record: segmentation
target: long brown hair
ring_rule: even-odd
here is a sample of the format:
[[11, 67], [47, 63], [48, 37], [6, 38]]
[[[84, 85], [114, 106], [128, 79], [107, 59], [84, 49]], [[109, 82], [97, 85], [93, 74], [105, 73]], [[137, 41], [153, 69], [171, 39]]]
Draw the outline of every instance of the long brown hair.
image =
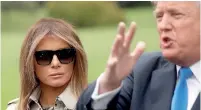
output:
[[33, 90], [38, 86], [39, 82], [38, 82], [34, 73], [34, 55], [35, 49], [41, 40], [43, 38], [48, 35], [55, 36], [60, 38], [67, 42], [69, 45], [76, 49], [76, 57], [73, 72], [70, 83], [69, 84], [72, 91], [75, 96], [78, 97], [86, 86], [87, 86], [87, 70], [88, 66], [87, 62], [87, 58], [81, 42], [72, 25], [71, 25], [63, 20], [59, 19], [49, 18], [42, 18], [33, 25], [30, 29], [26, 36], [22, 45], [20, 57], [20, 81], [21, 89], [19, 102], [18, 109], [21, 110], [26, 110], [27, 104], [28, 104], [28, 100]]

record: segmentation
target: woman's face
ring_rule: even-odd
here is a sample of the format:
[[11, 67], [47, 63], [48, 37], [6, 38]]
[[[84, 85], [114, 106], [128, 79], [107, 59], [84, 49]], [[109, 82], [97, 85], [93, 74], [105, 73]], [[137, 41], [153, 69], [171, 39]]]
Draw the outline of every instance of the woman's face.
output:
[[[36, 48], [36, 51], [34, 57], [35, 60], [34, 61], [35, 73], [37, 77], [40, 81], [40, 83], [48, 86], [55, 87], [59, 87], [63, 86], [69, 82], [72, 75], [73, 69], [73, 57], [67, 57], [65, 56], [69, 56], [69, 51], [68, 49], [70, 48], [68, 44], [63, 40], [57, 37], [55, 37], [45, 36], [40, 42]], [[75, 55], [70, 55], [73, 56]], [[49, 60], [49, 64], [48, 62]]]

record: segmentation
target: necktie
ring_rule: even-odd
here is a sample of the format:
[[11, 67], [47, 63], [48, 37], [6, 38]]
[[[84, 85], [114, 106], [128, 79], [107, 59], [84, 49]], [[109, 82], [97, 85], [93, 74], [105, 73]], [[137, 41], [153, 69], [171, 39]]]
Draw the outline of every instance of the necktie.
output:
[[171, 110], [187, 110], [188, 100], [188, 93], [187, 82], [186, 82], [188, 78], [192, 76], [193, 73], [192, 72], [190, 69], [191, 68], [186, 67], [182, 67], [179, 71], [179, 77], [174, 93], [171, 106]]

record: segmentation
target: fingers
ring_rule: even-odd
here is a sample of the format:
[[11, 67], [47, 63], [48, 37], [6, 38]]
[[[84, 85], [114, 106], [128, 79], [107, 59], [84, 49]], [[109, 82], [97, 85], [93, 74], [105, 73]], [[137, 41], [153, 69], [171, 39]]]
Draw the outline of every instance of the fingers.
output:
[[131, 54], [131, 56], [134, 62], [136, 62], [142, 54], [144, 52], [145, 48], [145, 43], [141, 41], [142, 42], [138, 42], [138, 44], [137, 44], [135, 49], [134, 50]]
[[120, 22], [118, 26], [118, 34], [123, 37], [124, 40], [125, 32], [125, 23], [124, 22]]
[[135, 33], [136, 29], [136, 23], [134, 22], [133, 21], [130, 25], [130, 27], [125, 37], [125, 40], [123, 46], [124, 44], [125, 49], [128, 49], [129, 50], [130, 45]]
[[123, 45], [124, 38], [125, 28], [125, 24], [122, 22], [120, 22], [118, 28], [118, 34], [116, 36], [115, 41], [112, 48], [112, 56], [116, 56], [121, 52]]
[[125, 34], [125, 24], [122, 22], [120, 22], [118, 28], [118, 35], [117, 33], [116, 38], [112, 48], [112, 56], [121, 56], [122, 52], [124, 53], [129, 52], [129, 48], [134, 35], [136, 30], [136, 23], [134, 22], [133, 21], [130, 25], [130, 27], [126, 35]]
[[115, 41], [112, 48], [112, 56], [118, 56], [120, 48], [121, 48], [122, 44], [123, 37], [119, 35], [117, 35], [115, 39]]

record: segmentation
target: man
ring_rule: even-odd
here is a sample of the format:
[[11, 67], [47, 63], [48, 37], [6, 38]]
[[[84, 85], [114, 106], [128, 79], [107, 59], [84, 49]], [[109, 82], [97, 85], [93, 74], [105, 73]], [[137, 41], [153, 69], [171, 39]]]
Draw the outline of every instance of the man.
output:
[[129, 53], [129, 48], [131, 41], [136, 29], [135, 23], [132, 23], [126, 35], [125, 33], [125, 24], [120, 22], [118, 33], [114, 44], [104, 73], [92, 84], [83, 92], [77, 104], [77, 110], [85, 110], [94, 109], [101, 110], [105, 109], [112, 110], [200, 110], [200, 93], [201, 89], [200, 58], [200, 2], [168, 2], [162, 1], [160, 2], [155, 2], [155, 11], [154, 11], [156, 18], [158, 33], [159, 31], [161, 52], [155, 53], [146, 53], [142, 55], [146, 43], [140, 42], [132, 53]]

